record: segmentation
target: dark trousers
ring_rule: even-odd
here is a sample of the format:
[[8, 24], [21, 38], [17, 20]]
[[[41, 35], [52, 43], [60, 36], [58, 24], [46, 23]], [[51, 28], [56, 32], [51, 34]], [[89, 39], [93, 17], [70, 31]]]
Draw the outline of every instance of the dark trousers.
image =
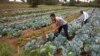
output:
[[89, 19], [86, 19], [84, 22], [84, 24], [88, 23]]
[[66, 24], [64, 25], [59, 27], [58, 29], [58, 33], [60, 33], [62, 29], [64, 29], [65, 37], [66, 35], [67, 39], [69, 38], [68, 31], [68, 24]]
[[82, 27], [85, 23], [86, 25], [89, 21], [89, 19], [86, 19], [86, 20], [82, 22]]

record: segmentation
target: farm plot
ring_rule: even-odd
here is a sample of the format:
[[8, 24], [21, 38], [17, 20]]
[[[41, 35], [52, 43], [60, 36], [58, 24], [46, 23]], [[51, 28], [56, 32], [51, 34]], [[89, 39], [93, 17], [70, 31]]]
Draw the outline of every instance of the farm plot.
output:
[[[50, 13], [54, 13], [52, 12], [62, 15], [60, 13], [66, 14], [66, 12], [77, 9], [76, 7], [74, 8], [68, 8], [64, 7], [66, 8], [53, 9], [49, 10], [51, 9], [48, 10], [36, 11], [29, 13], [29, 11], [27, 15], [27, 13], [23, 13], [22, 15], [16, 13], [17, 15], [16, 16], [4, 17], [0, 17], [0, 21], [1, 23], [6, 22], [12, 22], [18, 20], [24, 20], [35, 17], [39, 17], [45, 15], [49, 15]], [[82, 8], [77, 8], [80, 9]]]
[[[25, 44], [27, 45], [24, 45], [24, 50], [25, 48], [26, 52], [33, 53], [33, 55], [42, 56], [59, 56], [57, 55], [62, 56], [79, 56], [83, 55], [96, 56], [100, 56], [100, 49], [99, 51], [100, 47], [99, 42], [100, 36], [99, 32], [100, 33], [99, 29], [100, 31], [100, 24], [99, 26], [100, 22], [100, 18], [99, 20], [100, 16], [99, 18], [100, 13], [97, 12], [100, 12], [100, 9], [97, 8], [92, 14], [92, 17], [90, 17], [90, 21], [85, 25], [83, 27], [79, 27], [82, 25], [80, 25], [81, 21], [77, 19], [76, 19], [68, 25], [72, 26], [71, 27], [70, 29], [69, 27], [69, 30], [73, 28], [73, 29], [78, 31], [76, 31], [75, 35], [76, 34], [74, 39], [71, 41], [66, 40], [66, 37], [62, 36], [62, 34], [59, 34], [58, 37], [56, 37], [54, 41], [52, 41], [50, 41], [50, 39], [52, 40], [53, 36], [54, 38], [54, 33], [52, 32], [48, 34], [46, 34], [46, 38], [50, 38], [49, 39], [49, 42], [44, 43], [46, 42], [41, 38], [43, 36], [40, 36], [36, 39], [30, 39], [30, 41]], [[41, 43], [37, 44], [37, 40], [41, 41], [39, 42]], [[91, 10], [89, 11], [87, 11], [91, 13], [93, 11]], [[76, 26], [76, 27], [74, 26], [75, 24]], [[77, 30], [78, 28], [80, 30]], [[81, 16], [80, 18], [82, 18]], [[69, 32], [71, 32], [70, 30]], [[31, 52], [32, 51], [34, 52]]]
[[[72, 41], [68, 41], [62, 34], [62, 33], [57, 36], [59, 37], [56, 37], [54, 41], [51, 41], [54, 36], [54, 32], [51, 30], [54, 30], [54, 28], [52, 28], [52, 24], [53, 26], [51, 19], [48, 18], [49, 13], [44, 15], [40, 15], [36, 17], [37, 16], [31, 17], [29, 20], [23, 19], [27, 21], [23, 21], [23, 20], [18, 22], [2, 23], [0, 25], [0, 37], [6, 36], [13, 37], [20, 37], [23, 31], [27, 30], [28, 29], [32, 29], [32, 31], [28, 31], [30, 32], [27, 34], [31, 34], [29, 33], [32, 32], [32, 37], [31, 35], [26, 38], [22, 36], [24, 38], [19, 38], [18, 40], [18, 44], [19, 42], [22, 44], [22, 48], [25, 50], [25, 54], [27, 54], [26, 56], [36, 55], [37, 56], [60, 56], [58, 55], [67, 56], [80, 56], [80, 52], [81, 54], [82, 52], [81, 48], [83, 48], [85, 52], [86, 53], [93, 56], [95, 55], [98, 56], [100, 55], [99, 53], [100, 51], [98, 50], [99, 48], [99, 42], [98, 38], [99, 40], [99, 34], [100, 36], [99, 31], [100, 33], [99, 28], [99, 19], [98, 19], [100, 14], [96, 11], [100, 11], [99, 9], [96, 9], [93, 14], [94, 16], [90, 17], [92, 18], [89, 23], [85, 25], [82, 28], [81, 25], [81, 20], [75, 19], [77, 18], [81, 15], [79, 14], [77, 15], [75, 14], [78, 14], [75, 12], [78, 12], [82, 9], [84, 8], [82, 8], [79, 10], [76, 9], [76, 11], [75, 10], [71, 10], [71, 13], [69, 9], [67, 12], [64, 8], [64, 10], [58, 10], [56, 13], [56, 11], [54, 12], [58, 15], [60, 15], [64, 18], [66, 17], [66, 15], [75, 13], [74, 15], [76, 15], [76, 16], [75, 17], [72, 15], [69, 17], [67, 17], [71, 19], [64, 19], [66, 20], [69, 22], [69, 33], [71, 36], [74, 31], [76, 33], [75, 37]], [[39, 29], [40, 29], [43, 28], [42, 30], [44, 31], [38, 31], [38, 34], [37, 31], [33, 31]], [[87, 12], [91, 14], [91, 13], [92, 9]], [[95, 36], [96, 40], [92, 38], [94, 38]], [[25, 41], [24, 44], [22, 42], [24, 41]], [[84, 9], [84, 10], [88, 10], [86, 9], [88, 8]], [[80, 18], [82, 18], [81, 16]], [[18, 20], [20, 20], [19, 18]], [[27, 35], [26, 33], [25, 35]], [[23, 41], [21, 42], [19, 41]], [[97, 19], [94, 19], [95, 18]], [[46, 27], [48, 28], [45, 28]], [[90, 40], [87, 40], [88, 39]], [[92, 42], [93, 41], [95, 42]]]
[[[32, 15], [32, 14], [27, 17], [28, 16], [16, 17], [12, 17], [13, 18], [9, 17], [11, 18], [7, 17], [3, 19], [5, 20], [12, 21], [16, 21], [16, 18], [18, 19], [17, 20], [21, 20], [19, 19], [22, 18], [24, 19], [21, 21], [16, 22], [4, 23], [0, 23], [1, 27], [0, 25], [0, 34], [1, 38], [3, 36], [15, 37], [19, 37], [21, 34], [23, 30], [28, 29], [34, 29], [32, 30], [44, 27], [50, 25], [52, 23], [51, 20], [48, 15], [50, 14], [48, 13], [47, 13], [44, 15], [42, 11], [41, 15], [36, 17]], [[74, 9], [70, 10], [72, 9], [68, 10], [70, 9], [61, 9], [56, 11], [55, 9], [54, 12], [58, 15], [60, 15], [64, 17], [68, 14], [71, 12], [69, 11], [74, 11]], [[82, 9], [81, 7], [80, 10]], [[51, 10], [50, 13], [52, 12]], [[86, 7], [85, 9], [87, 9]], [[78, 9], [77, 11], [79, 11]], [[76, 10], [76, 9], [75, 8], [75, 10]], [[30, 18], [29, 19], [29, 17], [30, 17]]]
[[[76, 7], [66, 7], [66, 6], [49, 6], [49, 5], [46, 6], [46, 5], [39, 5], [38, 8], [24, 8], [22, 7], [22, 8], [14, 8], [12, 7], [12, 8], [6, 8], [6, 9], [3, 9], [1, 8], [1, 10], [0, 10], [0, 16], [16, 16], [16, 15], [30, 14], [30, 13], [38, 12], [39, 11], [39, 12], [42, 12], [42, 11], [50, 11], [50, 10], [55, 10], [55, 9], [63, 9], [63, 8], [76, 8]], [[6, 5], [7, 7], [8, 5]], [[9, 7], [11, 7], [10, 5]], [[25, 6], [27, 7], [26, 5]], [[16, 5], [15, 6], [16, 7]], [[13, 6], [14, 6], [14, 5]], [[4, 6], [3, 6], [4, 7]], [[13, 9], [12, 9], [13, 8]]]

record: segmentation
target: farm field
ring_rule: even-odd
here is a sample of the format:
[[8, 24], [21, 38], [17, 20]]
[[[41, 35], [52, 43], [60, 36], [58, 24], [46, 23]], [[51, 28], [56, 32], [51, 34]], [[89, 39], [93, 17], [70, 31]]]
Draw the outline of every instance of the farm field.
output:
[[[12, 7], [8, 7], [4, 8], [1, 3], [0, 8], [0, 47], [3, 49], [0, 49], [0, 56], [75, 56], [84, 55], [84, 52], [79, 52], [83, 49], [81, 48], [84, 48], [86, 52], [85, 53], [86, 55], [90, 55], [91, 54], [93, 56], [95, 55], [98, 56], [100, 55], [99, 53], [100, 51], [98, 50], [100, 46], [99, 44], [99, 40], [98, 40], [100, 36], [99, 34], [100, 32], [99, 25], [99, 21], [100, 9], [98, 8], [80, 7], [72, 7], [62, 6], [54, 5], [56, 6], [41, 5], [40, 4], [38, 8], [31, 8], [27, 7], [30, 5], [22, 5], [22, 7], [20, 7], [18, 6], [20, 5], [14, 4], [19, 7], [16, 7], [15, 8], [12, 4]], [[54, 26], [56, 26], [49, 17], [50, 13], [54, 13], [58, 16], [60, 16], [65, 20], [68, 22], [68, 31], [70, 36], [74, 34], [72, 33], [75, 33], [74, 38], [73, 36], [69, 42], [63, 35], [63, 32], [61, 32], [57, 38], [56, 36], [55, 40], [51, 41], [54, 36], [55, 38], [54, 33], [56, 33], [53, 31], [57, 28]], [[90, 18], [90, 22], [87, 24], [83, 26], [81, 26], [82, 21], [78, 19], [83, 18], [83, 15], [79, 14], [80, 10], [84, 10], [84, 11], [88, 12], [91, 17]], [[93, 43], [90, 41], [94, 41]], [[92, 38], [95, 37], [95, 39]], [[10, 52], [8, 51], [11, 50]], [[5, 6], [7, 6], [6, 4]], [[26, 7], [23, 7], [24, 6]], [[12, 9], [13, 8], [15, 9]]]
[[[67, 18], [65, 17], [71, 14], [74, 14], [75, 13], [79, 15], [79, 13], [78, 12], [83, 9], [83, 8], [79, 7], [80, 8], [76, 7], [71, 8], [73, 7], [69, 8], [71, 7], [64, 7], [66, 8], [52, 9], [49, 11], [50, 10], [44, 11], [46, 10], [41, 11], [37, 11], [36, 13], [36, 11], [33, 13], [20, 15], [5, 17], [1, 17], [0, 20], [1, 20], [0, 25], [1, 25], [0, 28], [1, 33], [0, 31], [1, 38], [7, 36], [7, 38], [21, 38], [21, 41], [24, 41], [22, 39], [26, 40], [26, 39], [30, 37], [35, 38], [40, 35], [45, 33], [49, 31], [48, 29], [50, 29], [51, 32], [52, 27], [51, 26], [53, 25], [49, 16], [49, 14], [53, 12], [57, 14], [56, 15], [64, 17], [62, 18]], [[42, 29], [40, 28], [42, 28], [46, 27], [47, 25], [47, 28], [46, 29]], [[88, 8], [84, 8], [84, 9], [85, 10], [89, 9]], [[40, 31], [37, 29], [41, 29]], [[71, 19], [68, 20], [71, 21]], [[35, 29], [36, 31], [37, 32], [34, 31]], [[80, 10], [77, 10], [78, 9]]]

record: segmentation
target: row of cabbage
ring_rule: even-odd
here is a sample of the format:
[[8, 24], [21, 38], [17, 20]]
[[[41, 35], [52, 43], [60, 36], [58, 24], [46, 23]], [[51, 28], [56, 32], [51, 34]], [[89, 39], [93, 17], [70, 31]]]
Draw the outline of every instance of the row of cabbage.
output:
[[19, 16], [9, 17], [1, 17], [0, 19], [1, 23], [2, 21], [6, 21], [9, 22], [10, 21], [23, 20], [27, 19], [31, 17], [31, 18], [34, 17], [38, 17], [49, 14], [53, 12], [55, 13], [64, 11], [68, 11], [72, 9], [70, 8], [63, 8], [59, 9], [56, 9], [43, 11], [38, 11], [28, 14], [19, 15], [21, 14], [17, 15]]
[[[0, 37], [8, 35], [8, 36], [12, 37], [16, 37], [20, 36], [23, 30], [31, 28], [31, 29], [35, 29], [39, 28], [50, 25], [52, 22], [49, 16], [50, 15], [42, 15], [44, 16], [35, 17], [31, 17], [30, 20], [22, 21], [24, 22], [11, 23], [7, 24], [9, 23], [1, 23], [0, 26]], [[67, 12], [66, 10], [62, 10], [60, 13], [58, 10], [56, 14], [59, 15], [59, 14], [62, 15], [64, 16], [62, 17], [66, 16]]]
[[35, 29], [39, 28], [43, 26], [46, 26], [51, 24], [51, 20], [47, 18], [49, 17], [45, 16], [42, 16], [44, 17], [33, 18], [32, 20], [21, 23], [16, 23], [12, 24], [14, 23], [10, 24], [1, 24], [0, 27], [0, 35], [4, 36], [7, 35], [11, 35], [11, 37], [16, 37], [20, 36], [23, 30], [31, 28], [31, 29]]
[[[45, 11], [46, 12], [46, 11], [56, 10], [57, 9], [69, 8], [69, 7], [60, 7], [60, 6], [53, 6], [53, 7], [51, 6], [50, 7], [44, 7], [44, 8], [18, 8], [18, 9], [2, 9], [0, 10], [1, 12], [8, 13], [10, 11], [10, 13], [12, 13], [10, 16], [17, 16], [17, 15], [30, 14], [30, 13], [34, 13], [35, 12], [36, 13], [36, 12], [42, 12]], [[3, 15], [0, 15], [1, 18]], [[70, 7], [70, 8], [73, 8], [73, 7]], [[75, 7], [74, 7], [75, 8]], [[6, 11], [5, 10], [6, 10]]]
[[[78, 20], [83, 18], [83, 16], [82, 16], [78, 19], [77, 19], [76, 19], [69, 24], [70, 27], [68, 28], [69, 32], [69, 33], [73, 33], [73, 31], [76, 33], [75, 38], [71, 41], [69, 41], [65, 38], [67, 37], [62, 36], [62, 34], [59, 34], [58, 37], [55, 38], [55, 40], [47, 42], [45, 41], [41, 38], [42, 36], [36, 38], [38, 39], [30, 39], [30, 41], [25, 44], [27, 45], [24, 45], [24, 49], [25, 49], [27, 53], [33, 53], [33, 55], [42, 56], [54, 56], [54, 54], [58, 51], [55, 51], [59, 48], [63, 49], [62, 50], [60, 55], [65, 56], [80, 56], [81, 51], [82, 52], [81, 48], [84, 48], [84, 51], [89, 52], [87, 53], [91, 56], [100, 56], [100, 30], [99, 32], [100, 28], [100, 24], [99, 26], [100, 22], [100, 18], [99, 20], [100, 16], [99, 18], [100, 13], [98, 13], [98, 11], [100, 12], [100, 9], [96, 9], [92, 15], [91, 19], [90, 17], [90, 22], [85, 25], [82, 27], [81, 28], [81, 23], [82, 21], [80, 20]], [[46, 35], [47, 40], [49, 37], [49, 40], [52, 40], [53, 37], [55, 37], [53, 32], [52, 32], [48, 34], [46, 34]], [[40, 41], [40, 44], [38, 45], [35, 43], [38, 41]], [[93, 10], [94, 9], [88, 11], [90, 14]], [[58, 54], [60, 53], [59, 51]]]

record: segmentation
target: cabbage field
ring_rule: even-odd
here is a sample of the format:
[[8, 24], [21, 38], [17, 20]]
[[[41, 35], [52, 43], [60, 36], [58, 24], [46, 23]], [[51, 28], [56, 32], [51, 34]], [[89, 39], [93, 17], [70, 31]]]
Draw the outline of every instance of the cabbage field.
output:
[[[62, 16], [64, 19], [66, 16], [66, 15], [70, 14], [69, 11], [73, 12], [70, 10], [76, 9], [78, 8], [62, 8], [60, 9], [46, 10], [35, 12], [30, 14], [16, 15], [18, 16], [8, 17], [0, 17], [0, 34], [1, 38], [3, 36], [9, 35], [11, 37], [19, 37], [20, 36], [22, 31], [26, 29], [35, 29], [50, 25], [52, 23], [50, 17], [49, 19], [49, 14], [53, 12], [60, 16]], [[80, 10], [83, 8], [79, 8]]]
[[[100, 16], [99, 18], [100, 12], [99, 14], [100, 10], [100, 9], [96, 8], [97, 9], [91, 9], [87, 11], [90, 15], [91, 15], [89, 20], [90, 20], [86, 25], [82, 26], [81, 27], [81, 22], [83, 22], [79, 19], [84, 17], [83, 16], [83, 15], [81, 16], [77, 19], [76, 19], [69, 23], [69, 29], [68, 27], [69, 33], [73, 33], [73, 31], [75, 32], [75, 36], [72, 41], [70, 41], [66, 40], [66, 37], [65, 37], [61, 34], [60, 33], [58, 37], [54, 36], [54, 32], [53, 32], [46, 34], [46, 37], [48, 41], [46, 42], [41, 38], [42, 36], [37, 37], [37, 39], [38, 40], [33, 39], [32, 41], [32, 39], [24, 45], [24, 49], [28, 52], [34, 55], [39, 56], [83, 56], [81, 55], [90, 56], [100, 56], [100, 24], [99, 26], [100, 22], [100, 18], [99, 20]], [[37, 40], [41, 43], [37, 44], [36, 45], [36, 41], [37, 41]], [[52, 41], [53, 36], [54, 37], [56, 37], [55, 40]]]
[[[65, 8], [57, 8], [53, 9], [53, 8], [40, 11], [30, 11], [33, 13], [17, 14], [13, 16], [4, 16], [6, 17], [0, 16], [0, 38], [11, 38], [15, 39], [17, 38], [17, 40], [16, 40], [19, 47], [20, 46], [24, 51], [25, 55], [22, 56], [100, 56], [100, 8], [94, 8], [76, 7], [71, 8], [67, 7], [63, 7]], [[63, 30], [58, 36], [54, 36], [58, 34], [53, 31], [49, 31], [50, 29], [52, 28], [45, 29], [45, 31], [48, 31], [50, 32], [45, 33], [43, 32], [39, 34], [36, 33], [38, 32], [35, 32], [36, 34], [37, 35], [33, 34], [31, 36], [25, 37], [20, 37], [22, 36], [24, 31], [30, 29], [34, 31], [45, 27], [51, 26], [53, 24], [49, 16], [49, 14], [53, 12], [54, 13], [58, 16], [62, 16], [65, 20], [69, 20], [66, 18], [70, 15], [79, 13], [80, 10], [84, 10], [90, 15], [88, 23], [82, 26], [81, 27], [82, 19], [85, 17], [82, 15], [79, 17], [75, 18], [70, 22], [68, 22], [68, 31], [70, 36], [72, 36], [74, 33], [75, 35], [71, 41], [67, 40], [65, 36], [64, 35]], [[55, 37], [55, 38], [53, 41], [52, 39]], [[44, 36], [42, 35], [43, 33], [44, 35]]]

